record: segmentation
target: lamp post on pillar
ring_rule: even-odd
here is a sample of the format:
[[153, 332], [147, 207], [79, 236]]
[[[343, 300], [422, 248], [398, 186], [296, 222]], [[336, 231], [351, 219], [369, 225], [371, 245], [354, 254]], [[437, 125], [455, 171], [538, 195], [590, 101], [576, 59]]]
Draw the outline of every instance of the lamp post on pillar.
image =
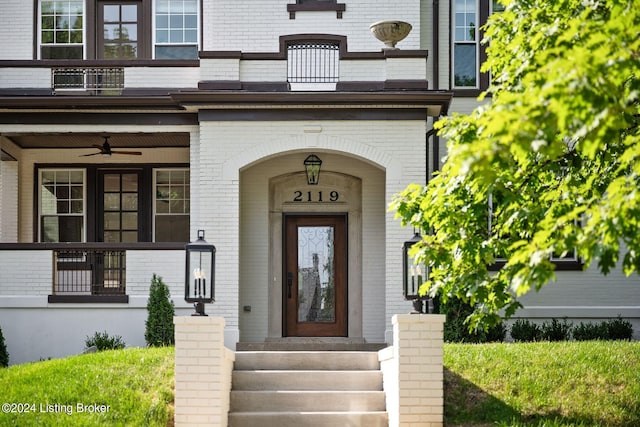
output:
[[[403, 295], [406, 300], [412, 300], [414, 309], [412, 313], [429, 313], [428, 297], [422, 297], [418, 294], [420, 288], [427, 278], [427, 266], [421, 262], [416, 262], [414, 258], [409, 253], [411, 249], [415, 244], [419, 243], [422, 239], [421, 235], [419, 231], [414, 231], [414, 236], [403, 244]], [[423, 300], [427, 300], [427, 304], [426, 311], [423, 311], [424, 307]]]
[[196, 241], [185, 245], [186, 258], [185, 269], [185, 302], [194, 303], [195, 311], [194, 316], [207, 316], [204, 309], [204, 304], [213, 302], [215, 299], [215, 254], [216, 250], [214, 245], [207, 243], [204, 239], [205, 234], [204, 230], [198, 230], [198, 237]]

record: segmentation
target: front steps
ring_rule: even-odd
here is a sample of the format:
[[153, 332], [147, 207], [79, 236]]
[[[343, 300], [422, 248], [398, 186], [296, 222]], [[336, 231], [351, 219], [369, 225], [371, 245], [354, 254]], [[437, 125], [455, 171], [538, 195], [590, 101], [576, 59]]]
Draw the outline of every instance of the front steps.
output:
[[328, 427], [355, 426], [380, 427], [388, 425], [388, 417], [385, 408], [385, 397], [382, 388], [382, 377], [376, 352], [330, 351], [241, 351], [236, 353], [236, 359], [232, 376], [232, 386], [229, 419], [229, 427]]

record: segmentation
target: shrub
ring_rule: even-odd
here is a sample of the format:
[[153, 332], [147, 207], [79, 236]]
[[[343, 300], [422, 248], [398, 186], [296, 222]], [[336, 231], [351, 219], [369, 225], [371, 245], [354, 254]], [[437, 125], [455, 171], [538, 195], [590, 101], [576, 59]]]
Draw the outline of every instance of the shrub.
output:
[[633, 330], [632, 326], [630, 322], [619, 317], [618, 318], [610, 320], [606, 322], [607, 336], [609, 340], [631, 340], [633, 336]]
[[460, 342], [473, 343], [496, 342], [504, 341], [506, 334], [506, 328], [502, 322], [492, 327], [485, 331], [481, 330], [470, 332], [468, 326], [465, 322], [466, 318], [472, 313], [473, 308], [460, 299], [454, 298], [449, 298], [445, 304], [438, 303], [437, 312], [446, 315], [446, 321], [444, 325], [444, 340], [447, 342]]
[[167, 285], [163, 282], [161, 277], [153, 274], [151, 282], [149, 299], [147, 305], [148, 317], [145, 324], [145, 339], [148, 346], [165, 346], [174, 344], [174, 328], [173, 319], [175, 312], [173, 303], [170, 299], [170, 293]]
[[7, 367], [9, 362], [9, 356], [2, 331], [1, 327], [0, 330], [0, 367]]
[[633, 332], [632, 323], [619, 317], [618, 318], [598, 323], [582, 323], [573, 329], [573, 338], [578, 341], [597, 340], [631, 340], [633, 336]]
[[608, 335], [607, 326], [605, 322], [597, 323], [584, 323], [582, 321], [579, 325], [575, 326], [572, 332], [573, 338], [577, 341], [600, 340], [606, 340]]
[[95, 346], [98, 351], [109, 350], [121, 349], [125, 347], [125, 344], [121, 336], [117, 335], [110, 337], [108, 333], [105, 331], [101, 333], [97, 332], [91, 337], [87, 336], [85, 340], [85, 347], [88, 348]]
[[551, 323], [543, 322], [541, 329], [541, 336], [543, 340], [552, 341], [562, 341], [569, 340], [571, 336], [572, 325], [565, 319], [561, 322], [554, 318], [553, 317]]
[[525, 319], [519, 319], [514, 322], [511, 328], [511, 336], [514, 341], [525, 342], [540, 341], [542, 338], [542, 330], [540, 326]]

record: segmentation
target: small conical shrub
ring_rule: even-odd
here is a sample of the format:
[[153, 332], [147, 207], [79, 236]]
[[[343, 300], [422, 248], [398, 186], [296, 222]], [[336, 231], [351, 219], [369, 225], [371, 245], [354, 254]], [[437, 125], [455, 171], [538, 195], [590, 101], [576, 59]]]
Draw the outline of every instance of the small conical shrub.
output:
[[151, 282], [149, 299], [147, 305], [148, 317], [146, 322], [145, 339], [148, 346], [166, 346], [175, 344], [173, 318], [175, 313], [173, 301], [170, 300], [170, 293], [167, 285], [163, 282], [161, 277], [153, 274]]
[[8, 353], [3, 334], [2, 335], [2, 330], [0, 327], [0, 367], [7, 367], [9, 362], [9, 353]]

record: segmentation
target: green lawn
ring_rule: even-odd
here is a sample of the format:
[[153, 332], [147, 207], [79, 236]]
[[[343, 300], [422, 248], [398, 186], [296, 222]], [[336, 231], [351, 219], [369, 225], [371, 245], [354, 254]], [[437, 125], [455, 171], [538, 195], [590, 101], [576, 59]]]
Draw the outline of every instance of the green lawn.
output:
[[473, 345], [446, 344], [444, 353], [445, 375], [445, 414], [447, 425], [477, 426], [494, 425], [513, 426], [640, 426], [640, 342], [566, 342], [552, 343], [544, 342], [525, 344], [493, 344]]
[[[640, 342], [564, 342], [559, 343], [507, 344], [446, 344], [444, 353], [445, 369], [445, 422], [449, 426], [640, 426]], [[0, 370], [0, 403], [15, 403], [13, 410], [21, 409], [29, 413], [0, 413], [0, 426], [164, 426], [172, 424], [174, 348], [112, 350], [111, 351], [15, 366]], [[98, 406], [84, 406], [85, 412], [78, 412], [78, 404]]]
[[0, 415], [0, 426], [165, 426], [171, 422], [173, 411], [174, 348], [151, 348], [108, 351], [9, 367], [5, 369], [0, 368], [0, 404], [13, 403], [17, 404], [12, 410], [24, 412], [5, 413], [5, 405]]

